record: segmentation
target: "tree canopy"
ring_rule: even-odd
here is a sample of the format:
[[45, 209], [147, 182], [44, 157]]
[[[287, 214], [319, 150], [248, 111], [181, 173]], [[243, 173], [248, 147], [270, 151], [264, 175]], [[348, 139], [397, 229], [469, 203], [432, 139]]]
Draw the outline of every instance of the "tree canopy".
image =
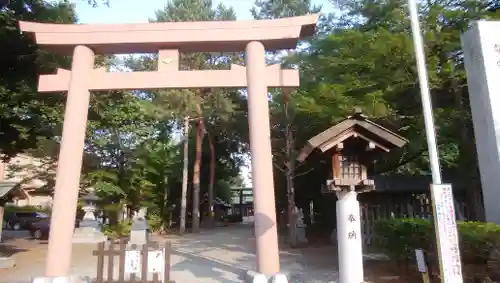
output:
[[8, 5], [0, 10], [0, 40], [4, 55], [0, 60], [0, 155], [5, 158], [11, 157], [22, 151], [36, 147], [40, 139], [52, 139], [52, 136], [60, 131], [61, 113], [64, 96], [56, 95], [39, 95], [36, 90], [38, 72], [52, 72], [58, 67], [67, 67], [70, 61], [66, 58], [59, 57], [49, 53], [41, 51], [34, 43], [32, 39], [20, 33], [18, 26], [18, 20], [60, 23], [75, 23], [76, 15], [72, 5], [65, 2], [50, 3], [40, 0], [32, 0], [30, 1], [10, 1]]
[[[305, 42], [296, 50], [290, 50], [285, 54], [269, 54], [272, 60], [300, 70], [302, 86], [288, 94], [276, 89], [270, 90], [270, 102], [276, 191], [278, 208], [287, 203], [286, 176], [292, 176], [296, 202], [299, 207], [307, 208], [310, 200], [317, 202], [316, 209], [326, 215], [332, 204], [320, 192], [328, 173], [328, 164], [322, 157], [312, 157], [303, 164], [295, 166], [290, 163], [307, 140], [350, 114], [355, 107], [360, 107], [365, 114], [410, 140], [409, 144], [401, 150], [379, 156], [375, 162], [376, 174], [428, 175], [429, 171], [427, 149], [419, 92], [418, 80], [406, 2], [399, 0], [357, 0], [353, 1], [332, 1], [337, 12], [322, 15], [321, 25], [315, 37]], [[245, 90], [224, 89], [197, 90], [121, 91], [100, 92], [92, 95], [85, 151], [86, 159], [81, 187], [93, 187], [113, 206], [109, 211], [125, 205], [133, 210], [146, 205], [151, 212], [166, 221], [179, 205], [182, 179], [181, 121], [188, 116], [196, 128], [189, 136], [189, 193], [195, 188], [200, 192], [199, 203], [215, 187], [215, 195], [227, 200], [231, 198], [230, 188], [243, 185], [239, 170], [248, 155], [248, 133]], [[37, 151], [55, 157], [61, 129], [64, 94], [38, 94], [36, 90], [37, 74], [54, 72], [56, 67], [69, 67], [70, 58], [58, 56], [39, 50], [32, 40], [20, 34], [17, 25], [18, 20], [65, 23], [74, 23], [77, 19], [73, 6], [65, 1], [16, 0], [0, 11], [0, 43], [8, 55], [0, 60], [0, 154], [6, 159], [19, 153]], [[467, 187], [467, 198], [476, 199], [480, 189], [466, 78], [460, 41], [460, 36], [473, 20], [499, 18], [496, 1], [434, 0], [420, 3], [419, 12], [424, 36], [426, 57], [437, 131], [440, 159], [445, 179], [458, 177]], [[236, 20], [235, 10], [221, 4], [215, 7], [210, 0], [174, 0], [155, 13], [152, 22], [210, 20]], [[270, 19], [314, 13], [322, 10], [307, 0], [256, 0], [251, 12], [255, 19]], [[243, 53], [198, 53], [181, 55], [181, 70], [224, 69], [232, 63], [243, 63]], [[99, 61], [107, 67], [146, 70], [156, 69], [157, 54], [128, 57], [102, 57]], [[480, 218], [481, 204], [475, 202], [475, 218]], [[50, 139], [57, 145], [46, 147]]]

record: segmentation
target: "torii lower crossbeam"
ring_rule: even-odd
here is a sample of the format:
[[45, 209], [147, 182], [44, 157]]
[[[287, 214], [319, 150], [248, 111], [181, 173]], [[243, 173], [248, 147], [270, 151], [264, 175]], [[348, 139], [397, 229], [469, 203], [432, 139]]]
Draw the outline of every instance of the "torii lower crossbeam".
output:
[[[230, 70], [205, 70], [183, 71], [174, 70], [166, 71], [130, 72], [107, 72], [101, 68], [92, 70], [88, 75], [87, 86], [89, 90], [113, 90], [117, 89], [130, 90], [175, 88], [247, 88], [246, 67], [237, 65], [232, 65]], [[265, 84], [269, 87], [295, 87], [299, 86], [299, 75], [297, 70], [290, 69], [286, 70], [282, 70], [279, 65], [270, 65], [265, 68], [263, 78]], [[69, 83], [71, 76], [71, 71], [63, 69], [58, 69], [57, 75], [40, 75], [38, 90], [41, 92], [68, 91]]]

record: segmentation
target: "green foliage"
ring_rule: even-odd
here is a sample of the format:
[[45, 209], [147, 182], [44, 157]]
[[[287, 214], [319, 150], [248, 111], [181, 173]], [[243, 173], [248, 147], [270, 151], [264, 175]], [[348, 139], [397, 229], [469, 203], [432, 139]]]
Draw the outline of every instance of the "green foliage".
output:
[[285, 0], [287, 1], [279, 0], [256, 0], [254, 3], [254, 7], [252, 7], [251, 12], [255, 19], [272, 19], [305, 15], [306, 14], [317, 13], [321, 10], [321, 6], [312, 5], [311, 0]]
[[375, 235], [377, 236], [376, 241], [377, 245], [392, 259], [400, 261], [410, 260], [414, 258], [414, 250], [418, 248], [428, 251], [432, 251], [432, 244], [434, 241], [433, 237], [434, 235], [432, 224], [430, 221], [422, 219], [390, 219], [388, 220], [381, 220], [376, 222], [374, 228]]
[[[158, 120], [159, 144], [171, 146], [164, 155], [158, 154], [158, 158], [140, 157], [148, 161], [149, 167], [142, 166], [142, 168], [155, 168], [146, 175], [153, 184], [153, 204], [148, 206], [148, 211], [157, 215], [166, 222], [172, 215], [173, 210], [180, 207], [182, 170], [181, 157], [178, 144], [168, 142], [176, 129], [180, 128], [179, 122], [186, 116], [203, 121], [204, 128], [208, 133], [210, 140], [206, 139], [202, 145], [201, 166], [201, 194], [200, 200], [210, 188], [210, 158], [209, 141], [213, 141], [215, 152], [215, 184], [216, 196], [227, 198], [229, 188], [237, 179], [241, 157], [236, 154], [244, 150], [242, 144], [246, 135], [241, 134], [241, 118], [244, 114], [241, 110], [244, 101], [237, 90], [220, 89], [206, 90], [170, 90], [145, 91], [141, 95], [151, 102], [145, 104], [145, 112]], [[153, 22], [204, 21], [235, 20], [235, 14], [233, 9], [220, 4], [216, 7], [212, 7], [212, 1], [176, 1], [169, 2], [162, 10], [156, 11]], [[238, 54], [196, 53], [180, 53], [180, 70], [215, 69], [223, 69], [228, 67], [230, 63], [242, 60]], [[157, 68], [157, 54], [149, 56], [127, 58], [126, 64], [129, 68], [135, 70], [153, 70]], [[189, 164], [194, 164], [195, 150], [195, 135], [189, 136]], [[189, 180], [192, 180], [194, 168], [189, 173]], [[161, 129], [165, 124], [169, 127], [164, 133]]]
[[8, 205], [4, 207], [4, 212], [6, 215], [11, 213], [20, 212], [41, 212], [49, 214], [51, 213], [51, 209], [49, 208], [41, 208], [37, 206], [28, 206], [30, 205], [24, 206], [16, 206]]
[[[358, 0], [335, 2], [338, 9], [336, 16], [327, 17], [326, 28], [309, 42], [309, 46], [287, 56], [283, 65], [299, 66], [301, 74], [301, 87], [290, 97], [289, 106], [293, 114], [290, 118], [296, 152], [310, 139], [352, 113], [356, 106], [377, 122], [407, 138], [411, 142], [402, 149], [375, 157], [374, 174], [398, 173], [410, 175], [426, 175], [430, 173], [416, 66], [406, 1], [394, 0], [384, 1]], [[466, 192], [471, 206], [469, 219], [481, 219], [480, 205], [475, 189], [480, 187], [468, 94], [460, 40], [460, 36], [468, 27], [470, 22], [479, 19], [496, 19], [500, 17], [499, 11], [490, 9], [486, 1], [450, 1], [435, 0], [420, 3], [421, 24], [424, 37], [430, 89], [432, 97], [441, 165], [445, 179], [453, 179], [471, 189]], [[327, 217], [334, 202], [328, 203], [319, 191], [327, 178], [330, 164], [326, 156], [311, 156], [300, 168], [296, 168], [294, 184], [299, 205], [307, 210], [309, 200], [313, 200], [318, 213]], [[283, 136], [283, 111], [273, 111], [273, 138], [277, 139]], [[277, 190], [283, 190], [285, 184], [275, 171]], [[273, 144], [275, 152], [283, 152], [284, 145], [283, 141]], [[329, 222], [321, 224], [328, 230], [335, 224], [333, 219], [324, 219]], [[281, 102], [278, 94], [271, 105], [279, 109]], [[277, 153], [274, 159], [283, 159]], [[276, 1], [265, 1], [272, 4]]]
[[155, 214], [149, 213], [147, 219], [148, 225], [151, 232], [157, 232], [161, 231], [164, 227], [167, 222], [168, 224], [168, 220], [170, 215], [165, 215], [168, 217], [162, 217], [162, 215]]
[[18, 20], [29, 21], [63, 23], [74, 23], [77, 19], [72, 5], [65, 1], [60, 2], [36, 0], [29, 1], [25, 0], [12, 1], [0, 10], [0, 45], [5, 56], [0, 60], [0, 125], [0, 157], [8, 158], [26, 150], [36, 148], [39, 140], [50, 139], [60, 131], [59, 124], [61, 120], [63, 95], [38, 95], [37, 90], [37, 73], [51, 73], [58, 67], [69, 67], [69, 62], [66, 58], [54, 55], [40, 50], [29, 36], [21, 34], [18, 25]]
[[[129, 237], [132, 225], [132, 220], [123, 220], [113, 224], [103, 224], [102, 227], [103, 233], [107, 236], [112, 239], [118, 239], [124, 237]], [[166, 222], [160, 215], [156, 214], [152, 214], [148, 213], [147, 220], [149, 228], [149, 232], [158, 232], [163, 229]]]
[[[332, 200], [319, 192], [329, 173], [329, 161], [323, 156], [312, 156], [304, 163], [296, 167], [291, 161], [309, 138], [321, 132], [359, 107], [376, 121], [408, 138], [410, 142], [405, 148], [377, 157], [375, 161], [375, 173], [429, 174], [428, 159], [412, 41], [405, 2], [401, 0], [357, 0], [353, 1], [336, 1], [336, 15], [325, 15], [320, 33], [297, 50], [269, 57], [271, 61], [300, 69], [302, 86], [286, 98], [281, 90], [270, 90], [271, 130], [278, 207], [285, 205], [285, 169], [292, 167], [297, 204], [307, 211], [310, 199], [314, 201], [318, 226], [333, 229]], [[179, 205], [182, 173], [182, 157], [178, 138], [180, 122], [185, 116], [203, 120], [205, 128], [214, 144], [216, 154], [216, 196], [230, 199], [229, 187], [242, 185], [239, 170], [248, 151], [247, 101], [245, 93], [239, 90], [218, 89], [214, 90], [110, 91], [92, 94], [85, 151], [82, 187], [94, 187], [105, 203], [107, 214], [117, 214], [125, 204], [133, 211], [142, 206], [148, 207], [148, 212], [166, 221], [171, 217], [174, 205]], [[0, 42], [6, 56], [0, 61], [0, 97], [0, 156], [10, 157], [21, 152], [52, 158], [57, 156], [64, 95], [39, 95], [36, 91], [37, 74], [51, 73], [58, 67], [67, 68], [70, 60], [40, 50], [29, 37], [19, 34], [17, 20], [71, 23], [77, 21], [73, 8], [68, 1], [16, 0], [0, 11]], [[433, 0], [419, 3], [430, 84], [438, 136], [441, 164], [446, 175], [460, 176], [466, 187], [479, 188], [479, 182], [467, 88], [459, 35], [468, 28], [470, 21], [482, 19], [499, 19], [499, 12], [491, 8], [496, 2], [462, 0], [458, 1]], [[233, 8], [221, 5], [214, 7], [209, 0], [175, 0], [168, 2], [165, 8], [156, 12], [152, 22], [206, 20], [236, 20]], [[310, 0], [264, 1], [255, 1], [252, 13], [256, 19], [272, 19], [318, 12], [320, 8], [312, 5]], [[198, 53], [180, 55], [181, 70], [206, 69], [227, 69], [231, 63], [243, 63], [243, 53]], [[149, 55], [140, 58], [132, 57], [121, 63], [117, 58], [101, 57], [97, 61], [108, 67], [114, 64], [134, 70], [155, 70], [158, 55]], [[208, 142], [204, 140], [201, 167], [201, 193], [208, 191], [210, 158]], [[291, 153], [285, 151], [286, 130], [293, 139]], [[190, 135], [190, 165], [194, 160], [194, 135]], [[40, 177], [53, 179], [52, 173]], [[287, 110], [282, 106], [287, 100]]]
[[119, 222], [115, 224], [109, 224], [111, 225], [106, 224], [102, 225], [102, 230], [105, 235], [111, 239], [119, 239], [124, 237], [128, 237], [130, 234], [132, 222], [129, 220], [125, 220]]
[[111, 3], [111, 0], [87, 0], [88, 4], [95, 8], [96, 7], [98, 7], [100, 5], [104, 5], [109, 7]]
[[[430, 261], [436, 262], [434, 245], [435, 241], [435, 236], [433, 226], [431, 221], [420, 219], [390, 219], [388, 220], [382, 220], [375, 223], [375, 235], [377, 235], [377, 243], [378, 247], [394, 260], [401, 261], [412, 261], [414, 258], [414, 249], [425, 249], [431, 256]], [[462, 260], [464, 263], [481, 264], [492, 258], [492, 251], [497, 251], [500, 247], [500, 226], [492, 223], [474, 222], [458, 222], [459, 243]]]
[[492, 259], [492, 251], [497, 251], [500, 247], [500, 226], [492, 223], [476, 222], [466, 222], [464, 223], [459, 223], [460, 246], [462, 259], [465, 262], [469, 262], [474, 263], [478, 262], [482, 263], [489, 259]]
[[[303, 173], [303, 164], [296, 164], [295, 160], [298, 156], [298, 152], [303, 141], [298, 135], [304, 134], [302, 131], [308, 128], [302, 121], [297, 119], [295, 96], [301, 95], [299, 91], [292, 91], [288, 90], [288, 93], [281, 89], [269, 89], [271, 98], [269, 105], [271, 120], [271, 139], [273, 154], [273, 163], [277, 212], [281, 211], [287, 207], [288, 201], [287, 196], [294, 186], [294, 181], [297, 176]], [[256, 0], [251, 10], [254, 19], [277, 19], [286, 17], [301, 16], [308, 14], [317, 13], [321, 10], [321, 6], [312, 5], [311, 0], [289, 0], [285, 1], [265, 0]], [[291, 60], [283, 60], [283, 57], [288, 58], [295, 51], [287, 51], [287, 55], [283, 52], [279, 51], [267, 55], [268, 64], [282, 64], [284, 69], [296, 66]], [[299, 192], [298, 197], [305, 201], [307, 199]], [[314, 116], [308, 116], [307, 120], [315, 120]]]

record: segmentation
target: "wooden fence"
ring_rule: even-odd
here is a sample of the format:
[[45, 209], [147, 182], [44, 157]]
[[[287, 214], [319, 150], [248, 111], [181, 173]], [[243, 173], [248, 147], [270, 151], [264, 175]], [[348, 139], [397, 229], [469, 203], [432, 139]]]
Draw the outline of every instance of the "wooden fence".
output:
[[[432, 206], [430, 198], [427, 194], [419, 194], [418, 196], [410, 195], [400, 198], [390, 198], [390, 197], [372, 200], [360, 201], [361, 206], [361, 210], [363, 241], [364, 245], [371, 245], [374, 241], [376, 235], [374, 233], [374, 224], [377, 220], [395, 218], [411, 218], [432, 219]], [[454, 208], [466, 216], [466, 204], [463, 202], [458, 202], [458, 207]]]
[[[129, 283], [133, 282], [140, 283], [175, 283], [170, 278], [171, 264], [170, 260], [172, 248], [170, 242], [166, 242], [163, 248], [159, 246], [158, 242], [148, 241], [148, 243], [143, 245], [129, 244], [127, 239], [123, 239], [117, 244], [110, 242], [106, 251], [106, 243], [99, 243], [97, 249], [92, 254], [97, 257], [97, 277], [93, 283]], [[152, 273], [148, 269], [148, 256], [151, 251], [158, 251], [163, 250], [163, 259], [164, 265], [162, 269]], [[140, 255], [140, 272], [127, 274], [126, 265], [127, 251], [137, 251]], [[115, 277], [115, 257], [118, 257], [118, 273]], [[107, 269], [105, 272], [105, 259], [107, 257]], [[151, 277], [150, 274], [152, 274], [152, 279], [148, 279]]]

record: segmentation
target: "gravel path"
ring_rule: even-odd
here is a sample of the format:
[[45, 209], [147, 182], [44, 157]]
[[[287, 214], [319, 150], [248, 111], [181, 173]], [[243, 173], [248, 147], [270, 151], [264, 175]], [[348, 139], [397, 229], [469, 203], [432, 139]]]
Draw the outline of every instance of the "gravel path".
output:
[[[196, 234], [188, 234], [182, 237], [154, 238], [160, 241], [171, 240], [173, 247], [171, 278], [177, 283], [231, 283], [242, 282], [242, 275], [249, 269], [255, 270], [255, 239], [252, 235], [252, 227], [248, 225], [236, 225], [234, 226], [217, 228], [212, 230], [206, 230]], [[335, 254], [331, 248], [314, 248], [287, 250], [281, 251], [281, 261], [282, 269], [290, 270], [295, 275], [292, 282], [301, 283], [330, 283], [337, 278], [335, 270]], [[0, 270], [0, 283], [29, 283], [32, 277], [43, 274], [47, 243], [24, 239], [15, 239], [2, 244], [4, 250], [7, 248], [11, 249], [16, 260], [16, 268]], [[73, 246], [73, 274], [95, 277], [96, 269], [96, 259], [92, 255], [92, 251], [96, 246], [79, 244]]]

